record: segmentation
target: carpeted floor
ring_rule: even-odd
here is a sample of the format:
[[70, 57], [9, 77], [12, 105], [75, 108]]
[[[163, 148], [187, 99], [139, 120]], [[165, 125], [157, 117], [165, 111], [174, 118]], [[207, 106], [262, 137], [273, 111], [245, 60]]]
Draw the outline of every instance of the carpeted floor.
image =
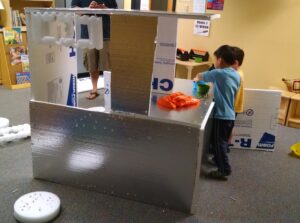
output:
[[[0, 145], [0, 223], [16, 222], [13, 217], [13, 204], [18, 197], [31, 191], [44, 190], [56, 193], [62, 200], [62, 211], [54, 222], [69, 223], [95, 223], [99, 222], [108, 223], [128, 222], [155, 223], [179, 222], [184, 223], [221, 223], [225, 222], [232, 223], [236, 222], [271, 223], [277, 222], [290, 223], [300, 222], [300, 198], [299, 194], [300, 180], [300, 159], [288, 155], [290, 145], [300, 141], [300, 129], [296, 129], [279, 126], [276, 149], [272, 152], [232, 150], [229, 156], [233, 171], [228, 182], [220, 182], [212, 180], [205, 180], [201, 186], [201, 198], [196, 215], [191, 215], [150, 205], [71, 187], [33, 179], [32, 174], [30, 139]], [[8, 90], [0, 86], [0, 116], [10, 119], [12, 126], [29, 122], [29, 116], [28, 101], [30, 97], [30, 89], [14, 90]], [[79, 106], [84, 107], [92, 107], [102, 105], [104, 100], [100, 97], [93, 101], [86, 101], [84, 93], [79, 96]]]

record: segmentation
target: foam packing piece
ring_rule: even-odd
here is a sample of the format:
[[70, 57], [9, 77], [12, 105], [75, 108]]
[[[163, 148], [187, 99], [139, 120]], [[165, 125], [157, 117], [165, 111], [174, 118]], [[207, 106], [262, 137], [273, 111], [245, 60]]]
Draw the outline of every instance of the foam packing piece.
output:
[[86, 15], [82, 15], [84, 16], [76, 16], [76, 18], [77, 22], [81, 24], [85, 24], [88, 25], [90, 21], [89, 19], [90, 17]]
[[62, 45], [66, 47], [70, 47], [75, 45], [75, 40], [72, 38], [61, 38], [56, 42], [58, 45]]
[[57, 16], [57, 20], [64, 23], [72, 23], [74, 19], [74, 15], [70, 13], [65, 14], [63, 13], [58, 13]]
[[73, 38], [74, 34], [74, 30], [73, 26], [74, 20], [74, 14], [68, 13], [69, 14], [58, 13], [57, 16], [57, 20], [62, 23], [64, 23], [65, 27], [66, 35], [63, 37], [68, 38]]
[[15, 126], [3, 128], [0, 129], [0, 143], [3, 143], [12, 141], [24, 138], [31, 136], [31, 129], [29, 124], [25, 124], [21, 125]]
[[48, 222], [55, 218], [59, 214], [60, 210], [61, 203], [59, 197], [52, 193], [44, 191], [37, 191], [35, 192], [27, 193], [16, 200], [14, 204], [14, 216], [19, 222], [26, 223], [41, 223]]
[[0, 117], [0, 129], [3, 128], [5, 128], [9, 126], [9, 120], [6, 118]]
[[79, 48], [84, 49], [88, 48], [89, 49], [93, 49], [94, 47], [92, 42], [88, 39], [79, 39], [75, 45], [75, 46]]
[[56, 12], [45, 12], [41, 14], [40, 15], [40, 16], [42, 20], [42, 21], [47, 22], [51, 22], [55, 20], [56, 18]]
[[42, 43], [47, 44], [55, 44], [57, 40], [56, 37], [52, 36], [44, 36], [41, 40]]

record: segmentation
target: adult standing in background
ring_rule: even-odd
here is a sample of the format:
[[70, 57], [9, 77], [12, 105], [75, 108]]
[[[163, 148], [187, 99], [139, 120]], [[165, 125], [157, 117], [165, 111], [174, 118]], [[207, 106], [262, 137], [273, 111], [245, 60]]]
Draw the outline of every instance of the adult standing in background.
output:
[[[106, 70], [110, 70], [111, 66], [110, 65], [110, 55], [109, 51], [110, 45], [109, 47], [110, 41], [110, 15], [99, 15], [103, 21], [103, 49], [99, 50], [95, 49], [87, 49], [84, 53], [84, 65], [89, 72], [91, 77], [92, 83], [92, 90], [86, 98], [92, 100], [99, 96], [99, 94], [97, 91], [97, 83], [99, 78], [99, 74]], [[113, 8], [117, 8], [117, 4], [115, 0], [72, 0], [71, 7], [90, 8], [97, 8], [102, 9]], [[89, 38], [88, 29], [84, 24], [81, 28], [81, 38], [85, 39]]]

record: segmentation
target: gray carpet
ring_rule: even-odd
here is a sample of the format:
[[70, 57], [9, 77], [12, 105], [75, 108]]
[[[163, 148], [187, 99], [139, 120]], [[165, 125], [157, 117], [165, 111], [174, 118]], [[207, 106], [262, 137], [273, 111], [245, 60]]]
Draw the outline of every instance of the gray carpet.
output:
[[[0, 223], [16, 222], [13, 217], [13, 204], [18, 197], [31, 191], [44, 190], [56, 193], [62, 200], [62, 211], [54, 222], [71, 223], [110, 223], [126, 222], [157, 223], [177, 222], [186, 223], [205, 223], [240, 222], [271, 223], [276, 222], [293, 223], [300, 222], [300, 196], [299, 192], [300, 182], [300, 159], [289, 156], [289, 147], [293, 144], [300, 141], [300, 129], [287, 128], [280, 125], [275, 152], [232, 150], [229, 155], [233, 170], [228, 182], [220, 182], [206, 179], [201, 186], [201, 199], [196, 215], [191, 215], [150, 205], [71, 187], [33, 179], [32, 174], [30, 139], [0, 145]], [[12, 126], [29, 122], [28, 103], [30, 96], [30, 89], [10, 90], [0, 87], [0, 116], [10, 119]], [[87, 101], [82, 93], [79, 98], [79, 104], [83, 107], [92, 107], [102, 105], [103, 101], [100, 97], [93, 101]]]

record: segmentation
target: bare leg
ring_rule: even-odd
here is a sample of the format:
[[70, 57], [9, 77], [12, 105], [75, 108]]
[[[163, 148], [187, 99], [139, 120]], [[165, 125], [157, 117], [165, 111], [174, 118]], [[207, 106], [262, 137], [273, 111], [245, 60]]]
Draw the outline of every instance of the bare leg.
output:
[[92, 83], [92, 90], [86, 98], [90, 100], [92, 100], [99, 96], [99, 95], [97, 91], [97, 84], [99, 77], [99, 72], [97, 71], [93, 71], [95, 72], [90, 72], [91, 79]]
[[97, 92], [97, 84], [99, 77], [99, 72], [97, 71], [93, 71], [95, 72], [91, 72], [92, 87], [92, 92]]

